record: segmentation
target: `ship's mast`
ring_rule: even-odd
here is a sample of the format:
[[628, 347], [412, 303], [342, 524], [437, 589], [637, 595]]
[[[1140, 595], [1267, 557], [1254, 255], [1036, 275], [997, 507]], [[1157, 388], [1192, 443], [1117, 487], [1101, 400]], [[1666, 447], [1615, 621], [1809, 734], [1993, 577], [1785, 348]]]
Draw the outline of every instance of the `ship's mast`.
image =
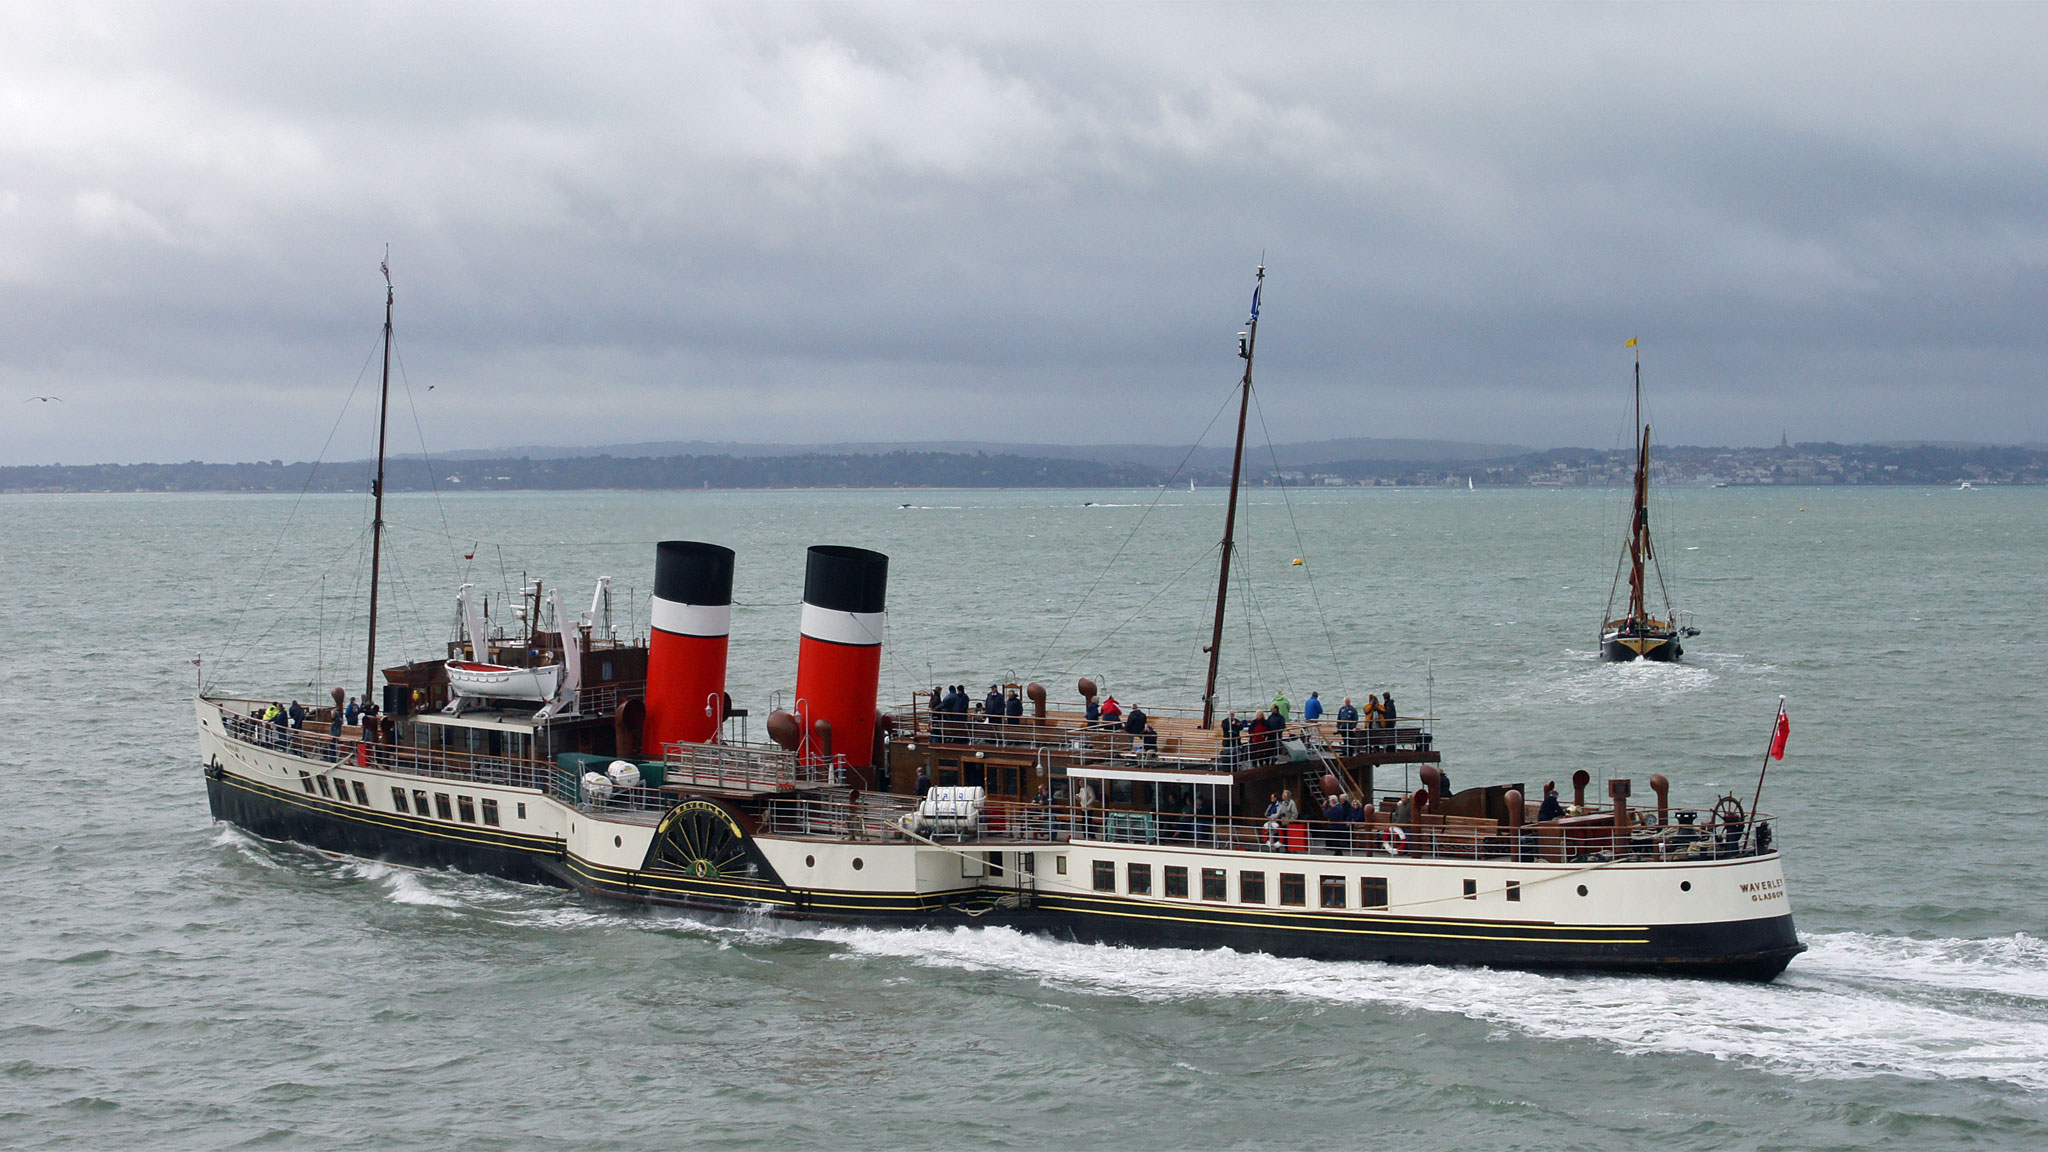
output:
[[1221, 552], [1218, 588], [1203, 701], [1202, 729], [1212, 728], [1229, 578], [1234, 548], [1234, 523], [1238, 504], [1260, 300], [1264, 271], [1262, 263], [1258, 268], [1251, 311], [1246, 332], [1241, 334], [1239, 353], [1245, 364], [1240, 390], [1240, 414], [1237, 427], [1232, 473]]
[[373, 488], [372, 560], [369, 605], [366, 679], [363, 702], [366, 707], [373, 701], [377, 668], [376, 651], [379, 579], [381, 556], [382, 510], [385, 482], [386, 421], [388, 409], [394, 294], [389, 274], [387, 249], [386, 259], [379, 264], [387, 283], [386, 315], [383, 334], [383, 365], [379, 407], [377, 464]]
[[1650, 429], [1642, 420], [1641, 404], [1640, 353], [1639, 347], [1636, 353], [1634, 396], [1638, 454], [1634, 483], [1633, 515], [1630, 542], [1630, 598], [1628, 619], [1639, 622], [1647, 621], [1648, 615], [1645, 605], [1645, 560], [1651, 556], [1647, 499], [1648, 461]]

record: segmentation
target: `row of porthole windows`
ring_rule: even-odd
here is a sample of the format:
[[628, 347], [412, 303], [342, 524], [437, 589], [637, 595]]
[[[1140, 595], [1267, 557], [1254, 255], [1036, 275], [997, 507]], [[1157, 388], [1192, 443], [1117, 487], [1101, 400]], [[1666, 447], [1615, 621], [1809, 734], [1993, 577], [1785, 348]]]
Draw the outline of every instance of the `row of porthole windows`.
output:
[[[409, 803], [406, 788], [393, 786], [391, 790], [393, 810], [400, 813], [478, 824], [480, 811], [482, 824], [501, 827], [500, 807], [497, 799], [486, 797], [479, 802], [470, 796], [461, 794], [433, 793], [431, 800], [425, 790], [411, 790]], [[335, 776], [331, 785], [327, 775], [316, 776], [302, 771], [300, 777], [305, 792], [369, 807], [373, 806], [364, 782]], [[527, 818], [526, 803], [516, 802], [516, 818], [523, 821]]]
[[[1195, 877], [1187, 866], [1167, 865], [1160, 868], [1160, 894], [1168, 898], [1190, 898], [1190, 880], [1198, 880], [1201, 900], [1222, 902], [1229, 900], [1229, 878], [1226, 868], [1201, 868]], [[1268, 905], [1268, 874], [1261, 870], [1242, 870], [1237, 873], [1239, 903]], [[1306, 907], [1309, 900], [1306, 873], [1279, 873], [1277, 877], [1278, 903], [1282, 906]], [[1326, 908], [1343, 908], [1349, 905], [1349, 881], [1343, 876], [1319, 876], [1319, 906]], [[1150, 863], [1126, 863], [1123, 890], [1129, 895], [1153, 895], [1154, 868]], [[1383, 909], [1389, 906], [1387, 879], [1383, 877], [1361, 877], [1358, 907]], [[1114, 892], [1118, 891], [1118, 871], [1114, 861], [1098, 860], [1093, 862], [1093, 884], [1095, 891]]]
[[[1278, 874], [1278, 903], [1283, 906], [1307, 907], [1307, 876], [1301, 873]], [[1170, 898], [1190, 898], [1190, 869], [1184, 865], [1162, 866], [1160, 895]], [[1248, 870], [1238, 872], [1239, 903], [1267, 904], [1267, 873]], [[1344, 909], [1348, 904], [1348, 881], [1344, 876], [1319, 876], [1319, 907]], [[1202, 901], [1228, 901], [1228, 871], [1219, 868], [1201, 868], [1199, 874]], [[1153, 867], [1150, 863], [1126, 863], [1123, 890], [1130, 895], [1153, 895]], [[1370, 909], [1389, 908], [1387, 879], [1383, 877], [1361, 877], [1358, 907]], [[1118, 892], [1117, 868], [1114, 861], [1093, 861], [1093, 887], [1097, 892]], [[1499, 892], [1507, 902], [1520, 903], [1522, 896], [1520, 880], [1506, 880]], [[1471, 900], [1479, 899], [1478, 881], [1468, 878], [1462, 881], [1462, 897]], [[1581, 898], [1590, 895], [1586, 884], [1575, 889]], [[1681, 890], [1691, 891], [1690, 881], [1681, 883]]]
[[[860, 857], [854, 857], [851, 861], [852, 868], [857, 871], [864, 869], [864, 860]], [[814, 855], [807, 855], [804, 860], [806, 868], [814, 868], [816, 865], [816, 859]]]

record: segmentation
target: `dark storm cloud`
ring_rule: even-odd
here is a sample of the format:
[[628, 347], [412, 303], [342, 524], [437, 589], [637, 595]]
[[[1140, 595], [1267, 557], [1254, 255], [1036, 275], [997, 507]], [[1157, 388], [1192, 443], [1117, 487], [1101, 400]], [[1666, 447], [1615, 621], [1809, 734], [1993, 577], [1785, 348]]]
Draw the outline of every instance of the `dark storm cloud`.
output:
[[2048, 438], [2039, 315], [2044, 299], [2048, 10], [2037, 7], [1317, 7], [23, 6], [6, 8], [0, 51], [0, 370], [13, 393], [61, 395], [0, 432], [5, 460], [304, 457], [318, 451], [382, 321], [376, 258], [392, 243], [403, 364], [434, 447], [675, 439], [1169, 440], [1192, 435], [1236, 375], [1231, 345], [1261, 249], [1273, 268], [1260, 368], [1274, 436], [1418, 436], [1547, 444], [1612, 442], [1628, 371], [1621, 339], [1641, 335], [1664, 438], [1693, 442], [1930, 437], [2005, 441]]

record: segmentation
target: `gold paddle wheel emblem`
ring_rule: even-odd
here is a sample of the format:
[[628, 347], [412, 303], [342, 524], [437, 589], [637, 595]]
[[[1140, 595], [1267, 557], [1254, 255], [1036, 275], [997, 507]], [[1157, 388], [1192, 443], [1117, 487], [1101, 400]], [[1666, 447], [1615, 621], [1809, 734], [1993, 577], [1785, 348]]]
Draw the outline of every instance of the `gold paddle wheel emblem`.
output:
[[728, 811], [713, 802], [698, 800], [680, 804], [666, 815], [657, 829], [652, 865], [673, 869], [694, 878], [713, 879], [752, 875], [755, 869], [748, 857], [745, 833]]

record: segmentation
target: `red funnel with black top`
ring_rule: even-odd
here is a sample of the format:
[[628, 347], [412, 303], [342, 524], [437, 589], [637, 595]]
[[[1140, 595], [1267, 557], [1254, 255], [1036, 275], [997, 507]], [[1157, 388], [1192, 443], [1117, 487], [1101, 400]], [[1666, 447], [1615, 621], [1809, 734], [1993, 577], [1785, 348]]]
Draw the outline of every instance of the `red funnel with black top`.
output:
[[658, 757], [667, 743], [700, 743], [714, 741], [722, 723], [735, 553], [727, 547], [692, 541], [658, 542], [648, 670], [644, 751]]
[[801, 635], [795, 704], [804, 740], [803, 753], [807, 759], [823, 758], [814, 730], [818, 720], [829, 721], [833, 750], [845, 756], [849, 785], [862, 788], [872, 787], [872, 749], [884, 624], [888, 557], [878, 552], [844, 546], [815, 546], [808, 550], [800, 629]]

